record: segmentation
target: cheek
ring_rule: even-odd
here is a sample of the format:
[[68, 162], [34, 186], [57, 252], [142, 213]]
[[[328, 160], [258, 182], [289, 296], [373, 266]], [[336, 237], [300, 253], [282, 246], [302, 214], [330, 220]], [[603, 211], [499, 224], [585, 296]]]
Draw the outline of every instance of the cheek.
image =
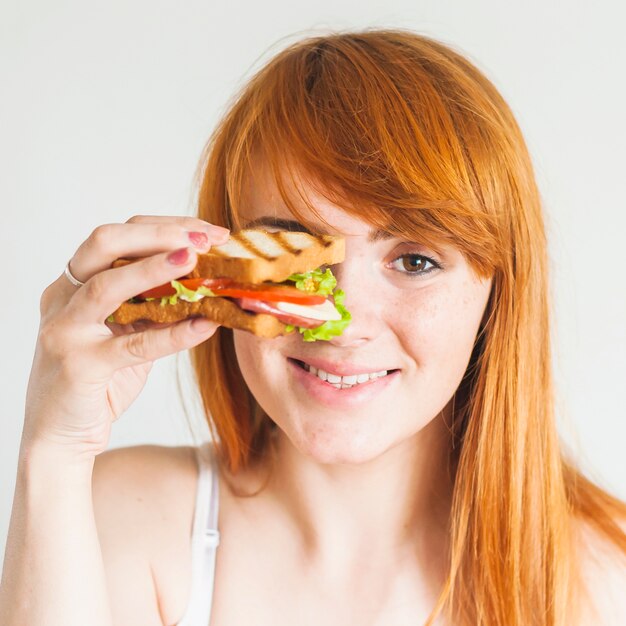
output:
[[263, 370], [257, 366], [267, 358], [266, 349], [264, 349], [263, 342], [250, 333], [234, 329], [233, 334], [234, 346], [238, 364], [244, 378], [249, 387], [254, 387], [260, 371]]
[[433, 388], [442, 388], [442, 392], [453, 394], [466, 370], [488, 297], [489, 284], [482, 281], [476, 281], [467, 278], [457, 284], [440, 285], [429, 291], [425, 289], [413, 297], [410, 301], [397, 301], [393, 310], [395, 311], [393, 327], [405, 350], [412, 358], [420, 372], [429, 381]]
[[284, 391], [284, 360], [281, 354], [281, 347], [286, 338], [266, 339], [261, 339], [245, 331], [234, 330], [233, 335], [235, 351], [239, 367], [245, 382], [257, 401], [265, 411], [271, 414], [273, 400], [282, 388]]

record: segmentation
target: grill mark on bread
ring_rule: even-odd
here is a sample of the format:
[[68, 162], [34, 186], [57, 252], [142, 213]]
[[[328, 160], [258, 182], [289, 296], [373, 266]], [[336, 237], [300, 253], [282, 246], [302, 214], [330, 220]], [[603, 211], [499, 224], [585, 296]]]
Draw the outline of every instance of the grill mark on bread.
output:
[[280, 231], [274, 234], [274, 238], [277, 243], [287, 252], [294, 255], [298, 255], [303, 251], [299, 248], [297, 248], [289, 243], [284, 236], [284, 231]]
[[[281, 231], [273, 233], [265, 231], [248, 231], [232, 234], [228, 242], [211, 248], [206, 254], [199, 253], [197, 265], [185, 276], [191, 278], [207, 278], [228, 277], [238, 282], [258, 283], [267, 281], [282, 282], [292, 274], [343, 261], [345, 254], [345, 244], [343, 239], [324, 234], [314, 234], [297, 231]], [[141, 259], [119, 259], [114, 262], [113, 267], [127, 264]], [[250, 246], [247, 241], [248, 237], [253, 240]], [[257, 248], [261, 248], [264, 252], [261, 256]]]
[[231, 238], [235, 239], [238, 242], [250, 252], [254, 254], [260, 258], [267, 260], [273, 260], [278, 257], [275, 257], [267, 254], [261, 250], [252, 242], [243, 235], [244, 230], [242, 233], [236, 233], [231, 235]]

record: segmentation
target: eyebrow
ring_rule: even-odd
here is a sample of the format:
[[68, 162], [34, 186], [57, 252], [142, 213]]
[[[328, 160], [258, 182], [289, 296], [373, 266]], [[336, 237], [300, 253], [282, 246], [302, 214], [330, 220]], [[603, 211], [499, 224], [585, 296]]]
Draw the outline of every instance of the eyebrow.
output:
[[[301, 223], [295, 220], [279, 218], [272, 216], [264, 216], [248, 222], [243, 227], [247, 229], [252, 228], [257, 228], [261, 226], [265, 226], [293, 232], [304, 232], [310, 234], [314, 234], [311, 230]], [[393, 234], [387, 231], [380, 229], [371, 229], [368, 234], [368, 242], [373, 243], [394, 238]], [[322, 229], [315, 233], [325, 235], [330, 234]]]

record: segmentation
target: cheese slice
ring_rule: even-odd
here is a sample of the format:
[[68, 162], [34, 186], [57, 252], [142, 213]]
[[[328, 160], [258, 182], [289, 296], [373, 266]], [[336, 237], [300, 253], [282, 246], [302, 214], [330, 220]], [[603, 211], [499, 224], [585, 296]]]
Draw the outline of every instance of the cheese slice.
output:
[[311, 305], [307, 306], [284, 302], [275, 302], [276, 308], [283, 312], [311, 319], [325, 321], [333, 321], [340, 320], [341, 316], [331, 301], [327, 300], [323, 303], [318, 305]]

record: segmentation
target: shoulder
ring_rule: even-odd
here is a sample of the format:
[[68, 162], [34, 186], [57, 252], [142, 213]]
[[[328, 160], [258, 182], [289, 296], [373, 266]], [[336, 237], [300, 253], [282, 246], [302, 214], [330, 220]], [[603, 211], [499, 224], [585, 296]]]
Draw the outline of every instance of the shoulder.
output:
[[160, 534], [173, 524], [180, 523], [181, 518], [192, 515], [197, 471], [194, 449], [190, 447], [170, 447], [150, 445], [113, 449], [96, 457], [93, 476], [93, 493], [94, 507], [99, 532], [104, 538], [116, 541], [133, 538], [138, 548], [150, 549], [153, 542], [158, 540]]
[[171, 447], [152, 445], [143, 445], [109, 450], [96, 457], [93, 479], [94, 502], [102, 507], [102, 512], [112, 515], [118, 515], [124, 512], [137, 514], [164, 503], [183, 486], [191, 487], [197, 477], [197, 467], [194, 448], [189, 446]]
[[[614, 543], [605, 538], [595, 529], [586, 524], [581, 527], [580, 537], [581, 541], [580, 549], [581, 559], [581, 576], [587, 592], [589, 617], [581, 623], [596, 623], [605, 626], [623, 626], [626, 622], [626, 554]], [[622, 532], [626, 533], [626, 520], [616, 521]]]
[[118, 623], [150, 623], [143, 620], [133, 621], [136, 616], [152, 613], [161, 620], [171, 621], [169, 616], [180, 611], [180, 605], [185, 603], [190, 581], [190, 538], [193, 519], [198, 472], [194, 447], [171, 447], [151, 445], [143, 445], [107, 451], [96, 458], [93, 476], [93, 498], [95, 519], [104, 562], [114, 615]]

